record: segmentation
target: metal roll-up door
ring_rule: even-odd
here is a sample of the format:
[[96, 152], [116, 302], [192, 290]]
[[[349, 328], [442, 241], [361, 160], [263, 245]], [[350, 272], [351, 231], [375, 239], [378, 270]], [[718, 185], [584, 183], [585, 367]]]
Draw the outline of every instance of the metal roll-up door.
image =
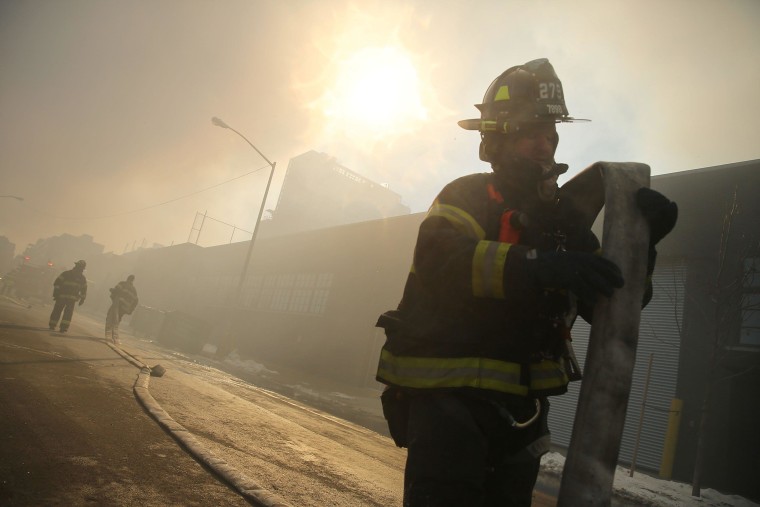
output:
[[[661, 259], [653, 276], [654, 294], [652, 300], [642, 312], [636, 361], [619, 457], [621, 463], [630, 463], [634, 453], [650, 357], [653, 358], [636, 461], [637, 468], [659, 471], [671, 400], [675, 396], [679, 365], [680, 331], [683, 308], [686, 265], [682, 262], [667, 262]], [[561, 447], [569, 446], [581, 383], [573, 381], [566, 395], [550, 398], [549, 424], [552, 434], [552, 442]], [[573, 328], [573, 345], [580, 364], [585, 366], [590, 328], [580, 317]]]

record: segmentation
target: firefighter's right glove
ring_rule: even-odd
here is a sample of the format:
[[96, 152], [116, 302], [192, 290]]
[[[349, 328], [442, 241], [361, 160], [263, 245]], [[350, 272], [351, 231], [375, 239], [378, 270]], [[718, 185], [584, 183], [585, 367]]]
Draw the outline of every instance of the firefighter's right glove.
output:
[[79, 302], [80, 307], [85, 301], [85, 298], [81, 298]]
[[624, 281], [622, 274], [618, 266], [607, 259], [591, 253], [562, 251], [558, 252], [543, 252], [532, 250], [526, 254], [526, 265], [529, 275], [538, 287], [552, 289], [564, 289], [573, 293], [580, 299], [590, 305], [595, 304], [599, 294], [609, 297], [613, 294], [614, 289], [623, 287]]

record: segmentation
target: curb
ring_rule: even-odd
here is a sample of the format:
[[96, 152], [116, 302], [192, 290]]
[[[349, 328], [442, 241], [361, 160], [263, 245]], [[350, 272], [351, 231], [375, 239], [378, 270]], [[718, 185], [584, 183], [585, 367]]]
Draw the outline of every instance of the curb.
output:
[[114, 344], [106, 341], [107, 345], [131, 364], [141, 369], [134, 384], [133, 391], [137, 399], [162, 428], [166, 431], [187, 451], [197, 460], [203, 464], [229, 485], [248, 502], [258, 507], [293, 507], [276, 495], [263, 488], [250, 478], [207, 449], [184, 427], [175, 421], [158, 403], [148, 391], [151, 369], [138, 358]]

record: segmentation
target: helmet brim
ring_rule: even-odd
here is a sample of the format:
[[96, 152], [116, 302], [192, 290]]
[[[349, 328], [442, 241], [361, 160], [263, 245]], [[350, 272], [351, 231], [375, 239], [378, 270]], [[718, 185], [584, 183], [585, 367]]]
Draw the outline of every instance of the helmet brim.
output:
[[[497, 129], [484, 129], [482, 124], [486, 123], [495, 124], [493, 121], [489, 122], [481, 119], [467, 119], [458, 121], [457, 124], [462, 128], [466, 130], [491, 132]], [[569, 117], [558, 117], [554, 119], [555, 123], [589, 122], [592, 121], [589, 119], [585, 119]], [[532, 123], [529, 121], [521, 120], [517, 123]], [[544, 119], [538, 120], [535, 122], [547, 121]]]

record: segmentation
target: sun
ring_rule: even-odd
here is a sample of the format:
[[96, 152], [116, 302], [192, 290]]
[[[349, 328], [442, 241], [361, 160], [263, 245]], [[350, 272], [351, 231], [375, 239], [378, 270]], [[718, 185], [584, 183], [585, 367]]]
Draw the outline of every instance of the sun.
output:
[[426, 119], [427, 113], [422, 101], [420, 78], [411, 58], [407, 51], [398, 46], [364, 47], [336, 60], [334, 80], [322, 96], [321, 107], [326, 120], [332, 124], [333, 128], [348, 132], [359, 130], [366, 135], [382, 136], [404, 131]]

